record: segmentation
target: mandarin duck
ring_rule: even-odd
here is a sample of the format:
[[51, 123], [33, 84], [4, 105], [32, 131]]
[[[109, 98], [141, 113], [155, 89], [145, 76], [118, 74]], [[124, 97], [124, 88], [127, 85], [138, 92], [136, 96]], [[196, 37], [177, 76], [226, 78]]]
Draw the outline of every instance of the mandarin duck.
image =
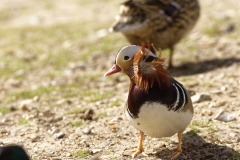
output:
[[30, 160], [29, 156], [27, 154], [24, 149], [20, 146], [14, 145], [10, 145], [8, 146], [0, 147], [0, 160]]
[[157, 138], [168, 137], [178, 134], [178, 143], [177, 152], [170, 156], [173, 160], [182, 154], [182, 149], [181, 144], [183, 132], [191, 122], [193, 115], [193, 108], [190, 96], [188, 92], [184, 86], [173, 78], [169, 76], [169, 73], [164, 65], [164, 59], [156, 55], [156, 51], [152, 44], [143, 44], [142, 46], [134, 45], [130, 45], [123, 48], [118, 51], [115, 58], [115, 63], [111, 69], [105, 73], [105, 77], [120, 72], [125, 73], [130, 79], [130, 86], [127, 101], [125, 107], [125, 114], [127, 119], [133, 127], [140, 131], [140, 136], [138, 148], [133, 150], [132, 157], [135, 157], [143, 151], [143, 143], [144, 134]]
[[108, 31], [113, 32], [120, 32], [124, 34], [127, 39], [131, 44], [139, 44], [148, 40], [151, 44], [152, 42], [156, 48], [166, 49], [170, 49], [169, 62], [169, 68], [172, 67], [172, 60], [174, 49], [174, 45], [178, 42], [192, 29], [196, 22], [199, 16], [200, 12], [200, 8], [197, 0], [128, 0], [121, 5], [117, 16], [115, 21]]

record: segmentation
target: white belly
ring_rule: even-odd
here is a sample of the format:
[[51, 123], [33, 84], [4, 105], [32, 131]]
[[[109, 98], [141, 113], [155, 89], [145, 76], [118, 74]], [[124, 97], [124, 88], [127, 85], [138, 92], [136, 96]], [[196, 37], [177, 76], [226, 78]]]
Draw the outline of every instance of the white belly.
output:
[[134, 127], [142, 131], [149, 136], [158, 138], [165, 137], [173, 136], [175, 134], [179, 132], [183, 132], [189, 124], [191, 121], [193, 114], [189, 111], [184, 112], [182, 111], [176, 111], [168, 110], [166, 106], [160, 104], [155, 102], [150, 102], [152, 103], [147, 102], [149, 103], [146, 103], [142, 106], [138, 115], [138, 118], [134, 119], [131, 117], [127, 111], [127, 109], [125, 113], [127, 118]]

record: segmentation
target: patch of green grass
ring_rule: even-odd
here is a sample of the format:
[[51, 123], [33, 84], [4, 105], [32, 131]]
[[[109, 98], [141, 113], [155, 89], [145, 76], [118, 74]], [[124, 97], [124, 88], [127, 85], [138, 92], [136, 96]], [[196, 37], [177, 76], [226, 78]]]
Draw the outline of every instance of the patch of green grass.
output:
[[217, 37], [221, 36], [222, 32], [221, 31], [222, 26], [224, 26], [224, 25], [229, 23], [227, 19], [221, 18], [214, 18], [216, 19], [212, 19], [208, 25], [206, 25], [206, 27], [202, 29], [202, 32], [206, 35], [210, 36], [211, 37]]
[[161, 141], [169, 142], [171, 139], [168, 137], [163, 137], [162, 136]]
[[213, 143], [219, 142], [219, 140], [216, 136], [212, 136], [211, 139]]
[[190, 128], [192, 129], [186, 133], [188, 134], [195, 135], [196, 135], [196, 134], [201, 132], [201, 130], [197, 127], [207, 127], [207, 130], [210, 131], [212, 129], [214, 129], [215, 132], [215, 128], [213, 127], [211, 127], [213, 123], [213, 121], [203, 121], [199, 120], [197, 121], [192, 121], [189, 127]]
[[117, 100], [107, 105], [108, 108], [117, 107], [121, 106], [122, 104], [120, 100]]
[[228, 127], [228, 128], [232, 129], [235, 128], [235, 127], [229, 124]]
[[25, 125], [29, 124], [29, 121], [25, 119], [20, 119], [17, 124], [20, 125]]
[[54, 91], [55, 91], [59, 90], [59, 86], [50, 86], [46, 87], [40, 87], [36, 89], [28, 90], [24, 90], [14, 93], [13, 93], [9, 95], [17, 99], [22, 98], [26, 99], [30, 98], [29, 99], [34, 97], [36, 96], [40, 96], [44, 94], [48, 94]]
[[212, 125], [213, 123], [213, 121], [192, 121], [191, 125], [195, 126], [204, 127], [208, 127]]
[[191, 125], [197, 126], [201, 126], [202, 122], [203, 121], [193, 121], [192, 120]]
[[219, 128], [215, 127], [208, 127], [207, 130], [209, 132], [216, 132], [220, 130]]
[[105, 112], [101, 112], [103, 113], [99, 113], [94, 117], [97, 118], [103, 118], [108, 116], [109, 115]]
[[1, 22], [7, 20], [11, 17], [11, 11], [10, 13], [8, 9], [1, 9], [0, 12], [0, 20]]
[[93, 79], [94, 80], [100, 77], [104, 77], [103, 76], [101, 73], [89, 73], [91, 74], [87, 73], [89, 74], [85, 74], [81, 77], [85, 79], [89, 79], [92, 80]]
[[230, 160], [235, 160], [240, 159], [240, 152], [235, 152], [230, 158]]
[[188, 62], [190, 58], [188, 55], [182, 55], [181, 57], [181, 61], [184, 62]]
[[3, 114], [10, 112], [10, 109], [7, 107], [0, 107], [0, 113]]
[[219, 30], [222, 25], [224, 25], [225, 22], [226, 24], [226, 20], [222, 19], [213, 19], [206, 27], [202, 29], [202, 32], [206, 35], [213, 37], [219, 36], [220, 34]]
[[64, 89], [62, 96], [62, 97], [66, 98], [79, 97], [79, 91], [80, 93], [79, 89], [83, 86], [83, 83], [81, 82], [77, 82], [79, 83], [75, 83], [69, 84], [65, 86], [61, 86], [62, 89]]
[[72, 91], [65, 91], [62, 96], [63, 98], [67, 98], [78, 97], [79, 93], [75, 91], [76, 92]]
[[80, 82], [76, 83], [68, 84], [65, 88], [71, 89], [74, 88], [80, 88], [84, 85]]
[[109, 97], [113, 96], [115, 95], [111, 92], [101, 92], [98, 90], [87, 90], [89, 91], [84, 91], [80, 93], [79, 94], [80, 97], [84, 98], [84, 97], [86, 98], [86, 102], [95, 102], [101, 100], [102, 100]]
[[82, 113], [86, 111], [86, 108], [75, 108], [67, 112], [67, 114], [77, 114]]
[[[186, 76], [186, 77], [181, 78], [178, 80], [182, 83], [183, 83], [184, 86], [188, 86], [189, 87], [197, 85], [198, 83], [197, 79], [195, 78], [190, 77]], [[191, 67], [191, 72], [196, 69], [192, 68]]]
[[198, 128], [190, 126], [190, 127], [192, 129], [185, 134], [196, 135], [201, 132]]
[[89, 156], [90, 155], [89, 151], [83, 150], [77, 150], [73, 153], [72, 154], [74, 158], [85, 158]]
[[68, 125], [71, 127], [78, 127], [83, 125], [85, 123], [82, 121], [74, 121], [76, 122], [72, 122]]
[[[168, 49], [163, 50], [161, 51], [162, 57], [166, 58], [169, 57], [170, 53], [170, 50]], [[159, 53], [160, 52], [156, 53], [159, 54]]]
[[187, 49], [191, 52], [198, 50], [197, 49], [197, 47], [195, 46], [191, 46], [193, 45], [189, 46], [188, 47]]
[[216, 86], [212, 83], [206, 82], [202, 84], [203, 87], [212, 88]]
[[[7, 27], [9, 28], [1, 28], [0, 33], [0, 38], [4, 39], [3, 43], [0, 44], [1, 50], [0, 58], [4, 63], [4, 67], [0, 68], [0, 76], [12, 77], [14, 73], [20, 69], [33, 72], [34, 71], [39, 70], [39, 68], [43, 69], [47, 66], [52, 68], [46, 72], [51, 72], [53, 68], [55, 70], [60, 70], [67, 66], [70, 61], [81, 60], [81, 56], [85, 56], [85, 60], [92, 53], [100, 50], [108, 53], [113, 50], [113, 46], [108, 44], [114, 44], [111, 40], [118, 41], [118, 37], [113, 35], [104, 37], [102, 40], [95, 38], [91, 41], [87, 41], [86, 38], [80, 38], [83, 37], [88, 37], [88, 35], [94, 35], [94, 32], [102, 28], [105, 28], [105, 23], [97, 25], [92, 25], [92, 22], [88, 20], [83, 21], [63, 24], [57, 24], [49, 26], [27, 26], [15, 28]], [[67, 42], [71, 43], [67, 47], [64, 44]], [[7, 15], [8, 12], [3, 11], [5, 13], [1, 15]], [[95, 43], [99, 41], [102, 43]], [[112, 43], [106, 43], [110, 41]], [[34, 57], [29, 59], [28, 57]]]

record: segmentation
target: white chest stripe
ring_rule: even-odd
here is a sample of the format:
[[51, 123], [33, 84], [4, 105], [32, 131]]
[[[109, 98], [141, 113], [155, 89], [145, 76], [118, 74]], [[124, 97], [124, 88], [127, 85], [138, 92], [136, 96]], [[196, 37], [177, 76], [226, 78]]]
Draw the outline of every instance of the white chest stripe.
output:
[[183, 103], [181, 107], [178, 109], [181, 110], [183, 108], [186, 102], [186, 96], [184, 91], [182, 87], [183, 86], [180, 86], [177, 82], [176, 85], [178, 85], [182, 92], [183, 98]]
[[178, 94], [180, 94], [178, 89], [175, 85], [175, 84], [172, 85], [176, 88], [177, 94], [177, 98], [172, 109], [175, 110], [179, 102], [179, 99], [180, 95]]
[[133, 118], [134, 117], [132, 113], [130, 111], [128, 107], [128, 103], [127, 101], [125, 105], [127, 106], [125, 106], [129, 115]]

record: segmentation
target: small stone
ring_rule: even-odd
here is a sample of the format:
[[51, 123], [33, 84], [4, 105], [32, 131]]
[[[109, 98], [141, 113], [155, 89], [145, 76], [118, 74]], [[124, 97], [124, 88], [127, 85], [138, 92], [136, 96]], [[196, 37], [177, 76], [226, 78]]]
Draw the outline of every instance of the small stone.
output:
[[10, 122], [10, 120], [7, 116], [6, 118], [4, 118], [0, 121], [3, 123]]
[[31, 99], [25, 99], [27, 100], [22, 100], [20, 103], [19, 107], [21, 108], [19, 109], [25, 110], [23, 111], [29, 110], [29, 105], [34, 101]]
[[109, 125], [113, 125], [116, 124], [121, 120], [123, 119], [121, 117], [117, 117], [112, 119], [108, 122]]
[[85, 128], [81, 131], [85, 134], [91, 134], [91, 129], [89, 128]]
[[203, 109], [202, 111], [202, 115], [209, 116], [210, 116], [214, 113], [210, 110], [208, 109]]
[[84, 118], [85, 119], [91, 120], [93, 116], [94, 112], [92, 109], [87, 109], [84, 113], [83, 119]]
[[211, 91], [212, 94], [216, 94], [219, 95], [223, 93], [221, 90], [215, 90]]
[[233, 154], [233, 150], [232, 150], [228, 148], [229, 149], [225, 149], [221, 154], [221, 155], [225, 155], [230, 156]]
[[60, 105], [65, 103], [66, 101], [66, 99], [61, 99], [57, 101], [56, 104]]
[[54, 134], [59, 132], [60, 130], [57, 128], [55, 128], [51, 130], [51, 134]]
[[5, 134], [9, 132], [5, 129], [4, 129], [0, 131], [1, 134]]
[[77, 140], [79, 136], [78, 134], [71, 134], [70, 136], [69, 134], [69, 139], [72, 140]]
[[211, 100], [211, 96], [206, 94], [197, 94], [191, 97], [193, 103], [199, 103], [204, 101], [208, 101]]
[[82, 129], [79, 127], [75, 130], [75, 133], [80, 133]]
[[205, 158], [210, 158], [214, 157], [214, 154], [212, 153], [207, 152], [206, 154], [205, 152]]
[[99, 152], [103, 150], [101, 149], [93, 149], [92, 152], [94, 154]]
[[236, 120], [236, 115], [234, 113], [232, 114], [225, 112], [222, 110], [220, 110], [218, 114], [213, 118], [216, 120], [217, 120], [225, 122], [229, 122], [235, 120]]
[[228, 89], [224, 86], [222, 86], [221, 89], [221, 91], [224, 91]]
[[70, 157], [71, 155], [71, 153], [66, 153], [66, 157]]
[[95, 33], [97, 38], [101, 38], [106, 36], [108, 33], [109, 32], [105, 29], [100, 29], [102, 30], [99, 30]]
[[51, 160], [61, 160], [61, 158], [57, 157], [52, 157]]
[[231, 23], [223, 25], [220, 29], [221, 32], [225, 33], [229, 33], [234, 31], [235, 29], [235, 28], [234, 24]]
[[62, 132], [58, 132], [60, 133], [55, 133], [53, 136], [54, 139], [60, 139], [64, 137], [66, 135]]
[[118, 128], [114, 127], [113, 126], [110, 130], [112, 131], [110, 132], [116, 133], [118, 130]]
[[34, 102], [40, 101], [38, 100], [40, 99], [39, 96], [34, 96], [33, 99]]
[[57, 122], [63, 120], [63, 117], [61, 116], [57, 116], [54, 118], [54, 122]]
[[102, 159], [98, 156], [96, 156], [90, 159], [91, 160], [100, 160]]
[[98, 101], [94, 103], [97, 105], [98, 106], [104, 104], [104, 101]]
[[232, 132], [230, 133], [229, 134], [230, 137], [235, 137], [236, 135], [237, 134]]
[[227, 159], [229, 157], [227, 155], [224, 155], [220, 156], [220, 159]]
[[219, 107], [223, 106], [228, 102], [226, 100], [222, 100], [217, 102], [216, 101], [215, 107]]
[[193, 90], [188, 89], [188, 91], [191, 97], [192, 96], [196, 94], [197, 93]]
[[31, 138], [31, 142], [36, 142], [41, 138], [39, 136], [35, 136]]

